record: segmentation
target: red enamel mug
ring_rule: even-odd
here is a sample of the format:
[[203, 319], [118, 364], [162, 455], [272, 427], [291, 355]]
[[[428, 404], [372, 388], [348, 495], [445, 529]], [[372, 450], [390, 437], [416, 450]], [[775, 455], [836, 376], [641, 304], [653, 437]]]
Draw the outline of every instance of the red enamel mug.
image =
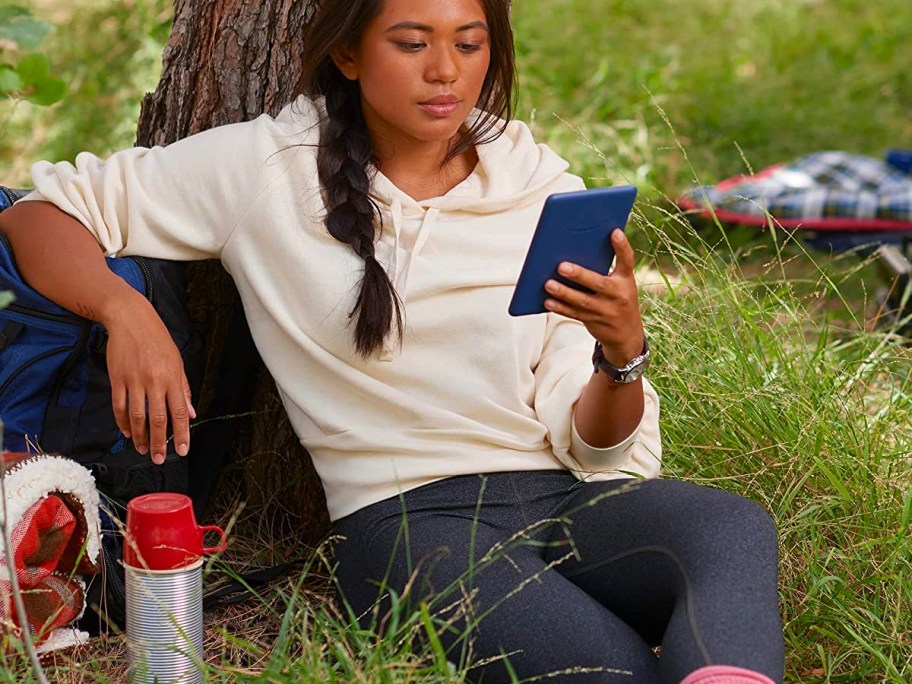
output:
[[[128, 502], [123, 557], [124, 564], [132, 567], [150, 570], [173, 570], [197, 563], [204, 555], [224, 551], [227, 544], [226, 533], [217, 526], [200, 526], [196, 522], [191, 499], [183, 494], [173, 493], [154, 493], [137, 497]], [[205, 532], [217, 532], [221, 538], [217, 547], [204, 547], [204, 536]]]

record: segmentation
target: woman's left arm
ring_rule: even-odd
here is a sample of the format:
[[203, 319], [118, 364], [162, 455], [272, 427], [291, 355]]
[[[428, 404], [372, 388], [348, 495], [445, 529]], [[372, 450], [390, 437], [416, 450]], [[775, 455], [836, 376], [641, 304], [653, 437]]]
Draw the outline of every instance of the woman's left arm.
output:
[[[550, 279], [545, 286], [550, 298], [545, 302], [548, 310], [582, 322], [594, 338], [601, 343], [604, 356], [609, 363], [621, 368], [643, 351], [644, 331], [639, 309], [637, 287], [633, 272], [634, 253], [622, 230], [615, 230], [610, 237], [617, 256], [614, 270], [606, 276], [574, 264], [562, 263], [559, 270], [562, 276], [591, 290], [593, 294], [584, 293]], [[614, 383], [603, 371], [592, 375], [576, 406], [575, 423], [578, 436], [593, 448], [607, 448], [621, 443], [637, 429], [643, 416], [644, 408], [643, 380], [639, 379], [627, 384]]]

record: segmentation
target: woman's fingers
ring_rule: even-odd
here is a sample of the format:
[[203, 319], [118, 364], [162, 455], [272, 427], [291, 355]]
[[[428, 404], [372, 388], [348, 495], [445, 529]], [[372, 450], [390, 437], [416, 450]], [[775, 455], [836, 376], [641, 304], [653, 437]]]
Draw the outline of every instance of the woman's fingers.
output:
[[557, 269], [561, 277], [589, 291], [582, 291], [554, 279], [548, 281], [544, 287], [549, 296], [545, 303], [547, 310], [581, 321], [593, 336], [602, 343], [606, 357], [630, 359], [642, 348], [643, 328], [639, 310], [637, 287], [633, 272], [635, 257], [634, 252], [622, 231], [616, 229], [610, 236], [617, 256], [615, 266], [610, 275], [598, 273], [572, 263], [561, 263]]
[[154, 463], [161, 464], [165, 462], [167, 443], [168, 409], [165, 395], [156, 392], [148, 396], [148, 404], [150, 452]]
[[129, 439], [132, 433], [128, 411], [127, 396], [127, 390], [125, 384], [118, 382], [112, 382], [112, 406], [116, 424], [123, 434]]
[[595, 306], [595, 296], [563, 284], [555, 280], [550, 280], [546, 283], [545, 288], [551, 298], [545, 301], [545, 305], [549, 310], [566, 315], [568, 310], [584, 312], [591, 309]]
[[147, 427], [146, 397], [144, 388], [140, 385], [134, 385], [129, 388], [127, 397], [130, 432], [137, 452], [141, 454], [147, 454], [149, 445], [149, 439]]
[[112, 320], [108, 325], [107, 361], [112, 390], [112, 401], [118, 425], [125, 435], [132, 438], [137, 451], [142, 454], [150, 453], [154, 463], [165, 463], [168, 444], [168, 429], [170, 424], [175, 440], [174, 449], [181, 455], [186, 455], [189, 450], [189, 422], [196, 414], [191, 402], [190, 391], [180, 354], [167, 329], [156, 312], [143, 299], [143, 305], [132, 311], [130, 317]]
[[128, 438], [132, 437], [137, 451], [142, 454], [149, 452], [154, 463], [161, 464], [166, 461], [169, 421], [171, 426], [176, 452], [181, 456], [186, 456], [189, 450], [190, 438], [190, 421], [196, 414], [190, 402], [190, 390], [185, 376], [181, 371], [181, 380], [172, 382], [166, 391], [158, 390], [154, 383], [144, 387], [141, 383], [134, 384], [128, 393], [119, 383], [112, 390], [113, 404], [115, 408], [115, 418], [119, 427]]
[[635, 256], [633, 249], [622, 230], [617, 229], [612, 232], [610, 237], [615, 251], [616, 257], [615, 268], [612, 274], [628, 277], [632, 277], [634, 272]]
[[181, 387], [175, 387], [167, 394], [168, 407], [171, 416], [173, 436], [176, 452], [181, 456], [186, 456], [189, 449], [190, 434], [189, 421], [191, 417], [191, 405], [189, 399], [189, 390], [186, 379], [182, 377]]

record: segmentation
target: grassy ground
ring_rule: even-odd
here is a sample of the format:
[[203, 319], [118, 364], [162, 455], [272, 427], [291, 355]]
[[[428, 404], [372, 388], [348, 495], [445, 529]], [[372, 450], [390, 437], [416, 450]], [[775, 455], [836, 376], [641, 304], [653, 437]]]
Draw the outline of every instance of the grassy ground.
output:
[[[889, 146], [912, 146], [912, 5], [905, 0], [651, 0], [533, 0], [513, 3], [521, 79], [520, 114], [592, 184], [635, 182], [643, 191], [640, 213], [631, 229], [645, 265], [658, 265], [678, 278], [671, 286], [644, 292], [644, 307], [657, 358], [650, 376], [662, 395], [666, 474], [737, 491], [763, 503], [778, 521], [781, 543], [781, 604], [786, 630], [789, 682], [906, 682], [912, 680], [912, 507], [909, 351], [903, 338], [873, 323], [878, 310], [874, 270], [861, 256], [812, 253], [780, 236], [714, 229], [698, 234], [666, 202], [695, 180], [706, 182], [820, 149], [840, 149], [878, 156]], [[266, 600], [209, 616], [207, 651], [213, 681], [291, 681], [456, 682], [465, 674], [446, 665], [431, 638], [416, 657], [408, 648], [434, 620], [434, 613], [401, 615], [397, 637], [380, 642], [323, 603], [327, 571], [317, 560], [308, 574], [291, 578]], [[115, 20], [77, 11], [64, 22], [51, 52], [82, 87], [70, 100], [44, 116], [18, 108], [0, 145], [18, 179], [27, 158], [69, 158], [82, 148], [103, 152], [131, 143], [137, 95], [153, 83], [164, 3], [93, 3]], [[122, 642], [113, 638], [51, 671], [58, 682], [119, 681], [122, 676]], [[7, 682], [28, 679], [19, 660], [8, 659]], [[293, 544], [263, 532], [252, 544]], [[74, 46], [91, 36], [91, 48]], [[26, 134], [25, 121], [39, 123]]]

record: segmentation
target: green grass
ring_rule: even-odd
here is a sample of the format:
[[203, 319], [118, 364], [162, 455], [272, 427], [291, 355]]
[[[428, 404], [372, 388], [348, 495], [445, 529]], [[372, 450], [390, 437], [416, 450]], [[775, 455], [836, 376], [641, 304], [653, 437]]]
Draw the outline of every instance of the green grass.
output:
[[767, 249], [768, 267], [761, 277], [745, 278], [736, 265], [712, 252], [698, 253], [671, 241], [667, 247], [686, 267], [690, 277], [686, 293], [649, 301], [649, 326], [661, 359], [652, 376], [663, 397], [666, 474], [724, 487], [760, 501], [774, 514], [780, 533], [782, 607], [786, 626], [789, 671], [792, 681], [907, 681], [912, 675], [912, 632], [905, 617], [912, 606], [908, 579], [912, 570], [910, 459], [910, 405], [909, 350], [892, 332], [866, 333], [853, 310], [839, 309], [839, 279], [856, 276], [857, 267], [849, 262], [821, 265], [816, 280], [801, 283], [781, 274], [782, 257]]
[[[780, 531], [781, 606], [786, 628], [788, 682], [906, 682], [912, 680], [912, 502], [912, 384], [907, 341], [887, 327], [874, 328], [878, 282], [872, 265], [856, 254], [832, 258], [764, 231], [693, 230], [666, 201], [696, 180], [707, 182], [821, 149], [841, 149], [879, 157], [888, 146], [912, 147], [912, 2], [905, 0], [730, 0], [531, 0], [513, 3], [521, 79], [520, 117], [530, 121], [538, 138], [553, 145], [591, 185], [634, 181], [643, 191], [639, 214], [631, 231], [643, 264], [658, 265], [681, 280], [664, 293], [643, 292], [643, 306], [656, 358], [650, 377], [661, 392], [666, 474], [725, 488], [758, 500], [773, 514]], [[457, 682], [464, 672], [444, 666], [426, 627], [432, 613], [401, 613], [398, 637], [380, 642], [307, 588], [325, 583], [326, 569], [316, 563], [303, 580], [292, 578], [269, 599], [222, 618], [209, 649], [212, 681], [272, 681]], [[17, 108], [8, 129], [3, 148], [21, 169], [24, 158], [67, 158], [84, 148], [103, 153], [131, 143], [136, 96], [154, 82], [153, 45], [161, 39], [160, 10], [117, 14], [114, 2], [100, 5], [120, 18], [110, 24], [76, 17], [61, 27], [54, 54], [63, 73], [82, 74], [82, 89], [42, 118], [33, 135], [22, 134], [33, 114]], [[91, 678], [83, 680], [73, 666], [55, 671], [58, 681], [101, 681], [122, 664], [122, 645], [114, 639], [109, 653], [93, 650]], [[91, 85], [109, 45], [112, 53], [139, 59], [121, 89], [116, 79]], [[14, 655], [7, 663], [8, 681], [24, 681], [26, 674]], [[76, 50], [72, 39], [98, 31], [97, 47]], [[262, 631], [238, 634], [252, 615]]]
[[[712, 182], [746, 169], [737, 145], [751, 165], [757, 168], [815, 150], [836, 148], [879, 157], [887, 147], [912, 145], [912, 76], [906, 66], [912, 58], [912, 5], [902, 0], [865, 3], [858, 0], [730, 0], [722, 3], [711, 0], [553, 0], [514, 3], [514, 19], [522, 79], [521, 114], [525, 119], [535, 112], [538, 138], [547, 140], [569, 157], [584, 176], [636, 180], [670, 194], [691, 182], [693, 175], [676, 149], [682, 142], [701, 181]], [[574, 143], [577, 134], [553, 120], [555, 113], [587, 135], [608, 160], [604, 165], [585, 147]], [[677, 133], [675, 141], [655, 107], [664, 108]]]

